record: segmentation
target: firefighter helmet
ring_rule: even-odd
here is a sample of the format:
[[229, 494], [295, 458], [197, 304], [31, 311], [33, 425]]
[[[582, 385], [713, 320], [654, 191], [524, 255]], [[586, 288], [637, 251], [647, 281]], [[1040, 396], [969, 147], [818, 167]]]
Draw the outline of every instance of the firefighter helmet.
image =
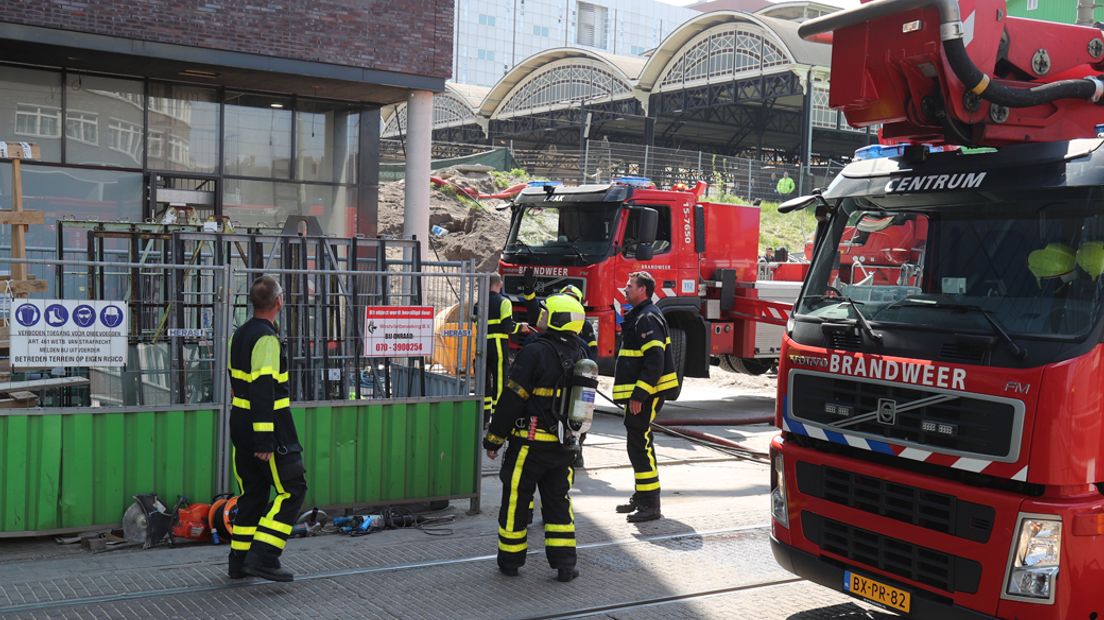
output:
[[1085, 272], [1089, 274], [1094, 282], [1104, 271], [1104, 243], [1096, 241], [1082, 243], [1078, 249], [1076, 255], [1076, 262]]
[[579, 302], [568, 295], [556, 294], [547, 298], [538, 320], [538, 329], [543, 330], [548, 329], [570, 333], [579, 334], [585, 319], [585, 311]]
[[565, 285], [559, 292], [560, 294], [567, 295], [573, 298], [578, 302], [582, 303], [583, 299], [583, 295], [581, 290], [577, 287], [573, 285]]
[[1076, 269], [1076, 256], [1073, 250], [1063, 243], [1049, 243], [1043, 248], [1031, 252], [1028, 257], [1028, 268], [1041, 285], [1042, 279], [1055, 278], [1065, 279]]

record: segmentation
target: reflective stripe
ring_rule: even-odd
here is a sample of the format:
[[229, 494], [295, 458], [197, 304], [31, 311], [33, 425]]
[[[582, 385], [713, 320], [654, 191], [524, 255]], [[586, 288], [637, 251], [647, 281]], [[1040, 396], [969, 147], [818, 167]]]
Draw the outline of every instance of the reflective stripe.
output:
[[657, 390], [662, 391], [677, 388], [679, 384], [678, 381], [678, 377], [676, 373], [668, 373], [668, 374], [661, 376], [657, 385]]
[[486, 441], [499, 445], [503, 444], [505, 442], [505, 438], [498, 436], [488, 432], [485, 438]]
[[544, 542], [546, 547], [576, 547], [576, 540], [573, 538], [546, 538]]
[[656, 388], [651, 385], [643, 380], [639, 380], [635, 383], [635, 387], [638, 387], [642, 389], [646, 392], [651, 395], [656, 393]]
[[242, 526], [234, 525], [232, 529], [232, 535], [248, 536], [252, 536], [256, 530], [256, 526]]
[[[239, 495], [243, 495], [245, 491], [244, 490], [244, 484], [237, 470], [236, 465], [236, 449], [232, 445], [231, 463], [234, 476], [238, 484], [239, 490]], [[252, 531], [249, 532], [252, 534]]]
[[254, 535], [254, 541], [268, 544], [279, 549], [284, 549], [286, 545], [286, 541], [275, 536], [263, 532], [259, 532]]
[[546, 523], [544, 526], [544, 530], [547, 532], [574, 532], [575, 528], [574, 524], [552, 524]]
[[[557, 436], [542, 430], [537, 430], [532, 441], [547, 442], [559, 442], [559, 438]], [[525, 439], [529, 439], [529, 434], [527, 430], [517, 429], [512, 431], [512, 435]]]
[[654, 478], [658, 476], [658, 471], [654, 469], [647, 472], [634, 472], [635, 477], [637, 480]]
[[642, 345], [640, 350], [641, 354], [651, 348], [658, 347], [664, 348], [664, 343], [659, 340], [651, 340]]
[[505, 538], [514, 540], [525, 539], [527, 534], [527, 530], [522, 530], [514, 532], [505, 529], [499, 526], [499, 535]]
[[618, 357], [643, 357], [643, 350], [634, 350], [626, 349], [622, 348], [618, 353]]
[[510, 389], [514, 392], [523, 400], [527, 400], [530, 398], [530, 394], [528, 391], [515, 381], [511, 379], [512, 380], [507, 381], [506, 387]]
[[526, 542], [511, 545], [503, 543], [501, 540], [498, 544], [498, 550], [506, 552], [522, 552], [526, 551], [528, 546]]
[[250, 550], [252, 541], [242, 541], [232, 540], [230, 546], [231, 550], [246, 551]]
[[288, 535], [292, 534], [292, 526], [267, 518], [261, 518], [259, 522], [259, 526], [263, 527]]
[[274, 368], [270, 366], [267, 366], [252, 372], [252, 373], [232, 368], [229, 369], [232, 378], [244, 381], [249, 383], [263, 376], [268, 375], [278, 382], [288, 382], [288, 372], [280, 373]]
[[252, 430], [255, 432], [274, 432], [274, 422], [254, 422], [252, 425]]
[[561, 394], [561, 390], [550, 388], [540, 388], [534, 388], [532, 394], [535, 396], [547, 397], [558, 396]]
[[[291, 494], [285, 490], [279, 476], [276, 464], [277, 459], [274, 457], [269, 459], [269, 462], [273, 483], [277, 490], [277, 494], [273, 501], [271, 510], [261, 519], [265, 519], [274, 521], [276, 515], [280, 512], [283, 502], [291, 497]], [[259, 538], [263, 533], [258, 532], [254, 538]], [[283, 543], [278, 547], [283, 549]]]
[[648, 491], [656, 490], [660, 489], [660, 484], [657, 480], [657, 482], [646, 484], [637, 484], [634, 490], [643, 492]]
[[290, 398], [282, 398], [274, 401], [273, 409], [275, 410], [282, 409], [290, 407]]
[[598, 345], [597, 341], [596, 340], [592, 340], [588, 342], [587, 343], [588, 347], [597, 347]]
[[232, 406], [248, 410], [250, 409], [250, 401], [246, 399], [237, 397], [232, 397]]
[[506, 529], [512, 531], [516, 523], [516, 519], [518, 492], [519, 485], [525, 461], [529, 450], [529, 446], [523, 446], [519, 453], [512, 472], [507, 514], [507, 518]]
[[491, 333], [486, 336], [490, 339], [504, 339], [504, 340], [509, 338], [509, 334], [501, 333]]

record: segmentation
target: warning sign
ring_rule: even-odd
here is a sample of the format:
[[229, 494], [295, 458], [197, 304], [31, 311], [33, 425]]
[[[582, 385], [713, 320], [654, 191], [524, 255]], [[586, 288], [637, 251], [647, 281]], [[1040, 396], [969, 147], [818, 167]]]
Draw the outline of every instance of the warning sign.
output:
[[12, 366], [26, 367], [78, 366], [85, 367], [126, 366], [128, 317], [126, 302], [110, 301], [49, 300], [15, 300], [11, 310], [10, 334]]
[[368, 357], [417, 357], [433, 355], [433, 306], [368, 306], [366, 310], [364, 355]]

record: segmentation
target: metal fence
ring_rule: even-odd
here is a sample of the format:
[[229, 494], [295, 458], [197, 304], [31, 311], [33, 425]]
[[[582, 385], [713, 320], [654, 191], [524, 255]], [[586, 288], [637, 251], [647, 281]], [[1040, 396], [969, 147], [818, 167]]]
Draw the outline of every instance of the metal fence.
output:
[[[115, 302], [128, 312], [126, 359], [124, 367], [86, 367], [51, 363], [11, 367], [11, 353], [0, 352], [0, 390], [21, 386], [40, 395], [36, 404], [45, 407], [150, 407], [174, 405], [225, 405], [227, 345], [235, 329], [252, 315], [248, 294], [251, 281], [262, 273], [278, 277], [285, 291], [285, 304], [278, 321], [287, 352], [293, 401], [317, 401], [482, 396], [483, 382], [483, 334], [486, 328], [474, 311], [487, 290], [487, 274], [473, 274], [470, 263], [442, 262], [419, 265], [421, 272], [405, 270], [401, 260], [390, 264], [386, 270], [321, 269], [312, 263], [306, 268], [267, 268], [205, 263], [202, 251], [191, 264], [151, 262], [27, 259], [8, 261], [25, 263], [56, 278], [48, 289], [27, 298]], [[372, 307], [413, 306], [427, 308], [434, 318], [432, 342], [422, 355], [366, 350], [366, 311]], [[22, 300], [9, 300], [13, 320]]]

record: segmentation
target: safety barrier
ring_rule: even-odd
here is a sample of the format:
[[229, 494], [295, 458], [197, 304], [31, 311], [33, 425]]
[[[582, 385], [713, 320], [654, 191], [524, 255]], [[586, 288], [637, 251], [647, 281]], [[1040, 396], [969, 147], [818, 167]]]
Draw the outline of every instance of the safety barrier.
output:
[[[426, 265], [420, 274], [389, 266], [386, 271], [295, 269], [260, 270], [234, 266], [26, 259], [27, 263], [55, 270], [73, 301], [115, 302], [127, 310], [125, 367], [46, 363], [34, 368], [15, 366], [0, 391], [24, 387], [38, 394], [38, 406], [0, 409], [0, 538], [103, 528], [117, 524], [134, 494], [156, 492], [169, 504], [180, 495], [203, 502], [220, 492], [234, 491], [228, 430], [230, 394], [226, 373], [227, 345], [235, 327], [249, 317], [248, 284], [259, 273], [271, 273], [285, 284], [286, 307], [279, 321], [289, 350], [294, 416], [303, 443], [311, 506], [359, 506], [466, 498], [478, 509], [485, 320], [473, 311], [487, 296], [487, 277], [453, 263]], [[429, 306], [436, 319], [432, 353], [409, 358], [365, 349], [365, 311], [368, 307]], [[12, 327], [21, 319], [47, 319], [18, 312], [28, 299], [12, 302]], [[58, 291], [52, 285], [50, 291], [33, 294], [42, 300]]]

